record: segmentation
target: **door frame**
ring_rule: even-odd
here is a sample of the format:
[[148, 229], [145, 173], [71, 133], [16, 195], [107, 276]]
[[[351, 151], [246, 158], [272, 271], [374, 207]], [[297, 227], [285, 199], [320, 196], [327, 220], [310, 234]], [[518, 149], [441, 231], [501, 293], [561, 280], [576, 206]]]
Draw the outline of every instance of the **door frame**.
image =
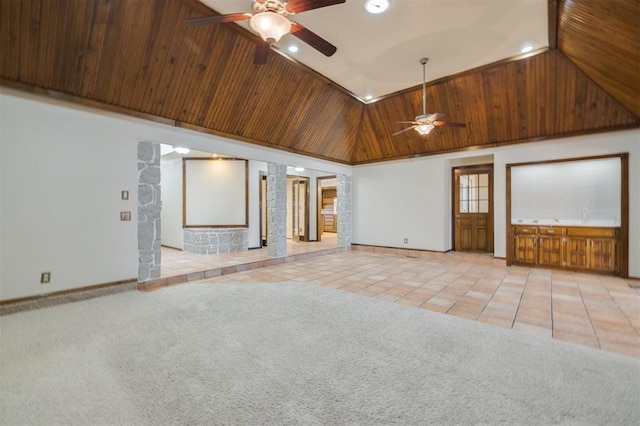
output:
[[[265, 239], [262, 238], [263, 234], [263, 214], [266, 218], [267, 212], [267, 198], [266, 194], [267, 192], [266, 188], [267, 184], [267, 174], [263, 171], [259, 171], [259, 183], [258, 187], [259, 199], [259, 232], [260, 248], [267, 246], [268, 230], [268, 221], [264, 219], [264, 233]], [[264, 190], [265, 195], [263, 198], [263, 184], [265, 191]]]
[[[317, 212], [316, 217], [316, 239], [319, 243], [324, 230], [324, 226], [322, 212], [322, 189], [321, 180], [337, 179], [337, 175], [333, 175], [331, 176], [324, 176], [316, 178], [316, 195], [317, 199], [316, 204], [316, 208]], [[336, 188], [337, 191], [337, 185]]]
[[489, 229], [488, 230], [487, 235], [490, 240], [490, 244], [487, 245], [491, 248], [485, 252], [488, 253], [494, 253], [495, 249], [494, 232], [494, 172], [494, 163], [485, 163], [481, 164], [464, 166], [458, 166], [452, 167], [451, 196], [451, 241], [452, 251], [456, 251], [455, 243], [456, 231], [455, 221], [456, 219], [456, 192], [459, 189], [456, 184], [456, 175], [457, 171], [474, 172], [480, 173], [485, 172], [489, 172], [489, 208], [487, 225]]
[[[292, 192], [290, 195], [292, 196], [291, 203], [292, 209], [291, 214], [294, 215], [293, 211], [296, 207], [294, 204], [295, 199], [293, 196], [293, 192], [295, 192], [296, 183], [305, 182], [304, 199], [303, 201], [304, 205], [304, 234], [301, 239], [298, 231], [297, 239], [295, 229], [292, 230], [292, 241], [301, 242], [310, 242], [309, 233], [309, 219], [310, 215], [309, 208], [310, 182], [310, 178], [305, 176], [292, 175], [288, 175], [288, 178], [292, 178]], [[292, 225], [295, 225], [295, 217], [292, 215]]]

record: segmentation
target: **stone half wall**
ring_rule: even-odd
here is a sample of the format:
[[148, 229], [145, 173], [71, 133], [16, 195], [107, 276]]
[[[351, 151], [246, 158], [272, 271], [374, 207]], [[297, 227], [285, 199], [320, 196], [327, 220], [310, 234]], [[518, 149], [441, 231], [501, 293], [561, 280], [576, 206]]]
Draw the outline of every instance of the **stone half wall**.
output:
[[183, 250], [187, 252], [199, 254], [211, 254], [230, 253], [244, 251], [248, 251], [248, 228], [183, 228]]

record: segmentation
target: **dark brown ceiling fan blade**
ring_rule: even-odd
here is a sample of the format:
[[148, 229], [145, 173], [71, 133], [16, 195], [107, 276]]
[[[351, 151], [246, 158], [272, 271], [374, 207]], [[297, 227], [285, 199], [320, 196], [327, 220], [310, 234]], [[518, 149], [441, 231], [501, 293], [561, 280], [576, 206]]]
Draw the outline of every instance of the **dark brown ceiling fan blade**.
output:
[[185, 19], [184, 24], [193, 26], [197, 25], [214, 24], [233, 22], [249, 19], [252, 15], [248, 13], [233, 13], [235, 14], [230, 14], [214, 16]]
[[344, 3], [347, 1], [345, 0], [288, 0], [286, 7], [287, 11], [294, 13], [298, 13], [306, 11], [334, 5]]
[[455, 122], [441, 121], [436, 121], [433, 123], [435, 126], [448, 127], [455, 127], [462, 128], [466, 127], [466, 123]]
[[254, 65], [262, 65], [267, 64], [268, 54], [270, 47], [267, 43], [260, 39], [257, 43], [254, 56]]
[[291, 21], [291, 34], [308, 44], [326, 56], [331, 56], [337, 51], [336, 47], [318, 35], [299, 24]]
[[397, 135], [405, 132], [411, 130], [415, 129], [418, 125], [416, 123], [416, 125], [403, 129], [392, 134], [392, 136], [396, 136]]

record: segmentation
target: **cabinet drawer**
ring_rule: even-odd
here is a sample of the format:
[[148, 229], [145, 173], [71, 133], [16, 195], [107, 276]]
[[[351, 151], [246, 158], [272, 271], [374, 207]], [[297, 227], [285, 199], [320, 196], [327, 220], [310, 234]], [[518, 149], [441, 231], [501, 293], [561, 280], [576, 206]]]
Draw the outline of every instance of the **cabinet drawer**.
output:
[[592, 237], [608, 237], [615, 238], [617, 234], [617, 228], [610, 228], [588, 227], [566, 227], [568, 237], [569, 236]]
[[514, 233], [517, 234], [521, 234], [536, 235], [537, 233], [538, 228], [534, 226], [514, 226]]
[[538, 231], [540, 235], [548, 235], [553, 236], [555, 235], [560, 236], [565, 234], [565, 232], [566, 228], [562, 227], [542, 227], [542, 226], [538, 228]]

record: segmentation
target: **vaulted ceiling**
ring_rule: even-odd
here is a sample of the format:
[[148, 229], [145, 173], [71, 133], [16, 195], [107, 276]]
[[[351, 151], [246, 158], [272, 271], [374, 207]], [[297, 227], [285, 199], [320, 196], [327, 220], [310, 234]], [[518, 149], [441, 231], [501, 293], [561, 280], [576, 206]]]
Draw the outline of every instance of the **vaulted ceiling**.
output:
[[7, 86], [216, 135], [347, 164], [358, 164], [613, 130], [640, 126], [640, 2], [636, 0], [549, 0], [550, 49], [528, 56], [500, 62], [428, 83], [427, 92], [430, 108], [467, 123], [467, 128], [441, 128], [424, 139], [412, 131], [392, 136], [399, 128], [397, 122], [413, 118], [422, 108], [422, 86], [412, 87], [367, 105], [318, 73], [271, 51], [266, 65], [253, 65], [255, 38], [234, 24], [193, 28], [182, 24], [189, 17], [215, 14], [197, 0], [172, 1], [46, 0], [1, 0], [0, 5], [0, 84]]

